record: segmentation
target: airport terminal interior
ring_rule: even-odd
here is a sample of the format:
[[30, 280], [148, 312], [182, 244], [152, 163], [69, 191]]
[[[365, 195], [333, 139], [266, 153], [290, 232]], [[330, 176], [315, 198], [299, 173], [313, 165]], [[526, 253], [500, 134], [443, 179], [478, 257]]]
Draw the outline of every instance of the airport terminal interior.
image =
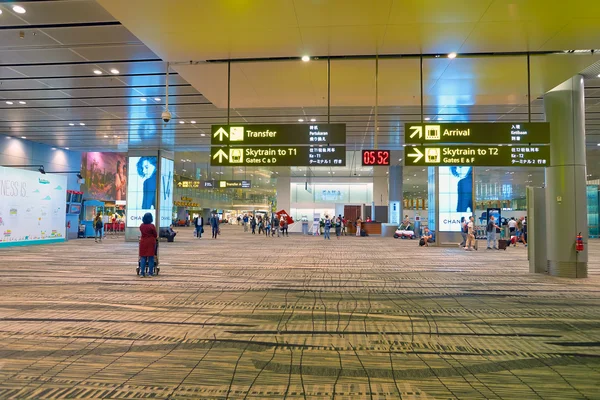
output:
[[489, 0], [0, 0], [0, 399], [600, 399], [600, 3], [595, 1]]

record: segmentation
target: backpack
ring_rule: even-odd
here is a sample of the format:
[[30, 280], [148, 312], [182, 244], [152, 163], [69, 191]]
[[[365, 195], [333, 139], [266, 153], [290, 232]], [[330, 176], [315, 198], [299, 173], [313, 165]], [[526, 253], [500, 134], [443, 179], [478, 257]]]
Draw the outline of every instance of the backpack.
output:
[[419, 246], [424, 246], [425, 244], [425, 239], [423, 238], [422, 237], [419, 241]]
[[103, 228], [103, 223], [99, 218], [96, 222], [95, 226], [98, 230]]

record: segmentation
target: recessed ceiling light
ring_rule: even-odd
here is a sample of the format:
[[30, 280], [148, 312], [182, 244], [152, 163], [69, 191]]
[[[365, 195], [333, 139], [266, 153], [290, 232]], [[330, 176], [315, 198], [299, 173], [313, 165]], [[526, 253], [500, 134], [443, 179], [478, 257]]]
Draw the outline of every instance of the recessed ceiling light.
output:
[[81, 122], [78, 124], [81, 126], [85, 126], [85, 123]]
[[154, 100], [157, 101], [161, 101], [161, 98], [157, 97], [155, 97]]
[[108, 135], [104, 135], [104, 138], [108, 138]]
[[14, 103], [11, 101], [6, 101], [6, 104], [11, 105]]
[[432, 119], [429, 117], [424, 118], [425, 121], [429, 121]]
[[450, 53], [448, 54], [448, 58], [453, 59], [457, 57], [457, 53], [455, 52]]
[[315, 122], [317, 120], [315, 118], [311, 118], [310, 120], [311, 122]]
[[118, 138], [118, 135], [115, 135], [112, 137], [117, 138]]
[[304, 122], [304, 119], [300, 118], [299, 120], [298, 118], [298, 122]]
[[206, 135], [203, 133], [201, 133], [201, 136], [204, 137]]
[[2, 14], [2, 10], [0, 8], [0, 16]]
[[22, 139], [26, 139], [26, 136], [21, 136]]
[[19, 104], [24, 105], [27, 103], [24, 101], [19, 101]]
[[119, 74], [119, 70], [114, 68], [113, 68], [110, 70], [111, 74]]
[[443, 118], [442, 117], [438, 117], [439, 122], [440, 121], [443, 121]]
[[147, 99], [143, 97], [139, 99], [142, 101], [145, 102], [147, 101]]
[[13, 11], [17, 13], [22, 14], [26, 13], [26, 11], [22, 6], [16, 5], [12, 7]]
[[306, 55], [305, 55], [301, 57], [302, 61], [306, 62], [310, 61], [310, 56]]
[[53, 151], [58, 150], [54, 147], [52, 147], [52, 149]]
[[93, 70], [94, 74], [98, 75], [102, 75], [103, 72], [99, 70], [94, 70], [94, 72]]
[[179, 121], [180, 124], [185, 124], [185, 121]]
[[197, 121], [193, 120], [189, 122], [192, 124], [196, 124], [196, 122]]
[[65, 150], [69, 150], [69, 147], [65, 147]]
[[73, 126], [76, 124], [73, 123], [69, 123], [69, 126]]
[[600, 146], [600, 143], [598, 143], [597, 146]]

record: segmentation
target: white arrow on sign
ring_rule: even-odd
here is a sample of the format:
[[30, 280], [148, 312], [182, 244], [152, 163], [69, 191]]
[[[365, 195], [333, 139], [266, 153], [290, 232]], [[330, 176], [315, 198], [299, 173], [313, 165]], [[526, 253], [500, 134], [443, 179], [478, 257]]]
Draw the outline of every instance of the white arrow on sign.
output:
[[213, 159], [219, 158], [219, 163], [222, 163], [223, 157], [226, 159], [228, 159], [229, 158], [226, 152], [225, 153], [222, 149], [218, 149], [220, 150], [213, 156]]
[[413, 154], [408, 154], [408, 157], [412, 157], [416, 159], [413, 160], [413, 163], [417, 163], [423, 156], [423, 154], [418, 148], [414, 148], [412, 149], [416, 152]]
[[218, 129], [213, 136], [214, 137], [219, 137], [219, 141], [223, 141], [223, 136], [229, 137], [229, 133], [223, 128], [222, 127]]
[[410, 135], [410, 138], [412, 138], [416, 135], [418, 134], [418, 138], [422, 138], [423, 134], [423, 127], [421, 126], [412, 126], [408, 129], [410, 129], [414, 132]]

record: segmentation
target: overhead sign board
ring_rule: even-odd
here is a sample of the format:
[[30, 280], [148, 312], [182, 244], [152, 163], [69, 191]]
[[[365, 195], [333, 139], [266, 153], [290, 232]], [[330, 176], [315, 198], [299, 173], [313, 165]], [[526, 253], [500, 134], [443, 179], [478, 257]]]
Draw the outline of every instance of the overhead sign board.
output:
[[250, 147], [211, 147], [211, 166], [327, 166], [331, 167], [340, 166], [345, 166], [346, 160], [346, 146], [289, 146], [285, 147], [277, 146], [254, 146]]
[[362, 150], [362, 166], [390, 166], [390, 150]]
[[245, 146], [250, 145], [256, 146], [300, 144], [310, 145], [311, 144], [341, 144], [345, 145], [346, 141], [346, 124], [315, 124], [284, 124], [262, 125], [212, 125], [211, 132], [211, 145]]
[[219, 180], [217, 186], [219, 188], [238, 188], [245, 189], [250, 188], [252, 187], [251, 182], [250, 180]]
[[515, 166], [538, 167], [546, 167], [550, 166], [550, 146], [477, 146], [461, 145], [463, 146], [451, 145], [447, 146], [441, 145], [430, 145], [428, 146], [412, 146], [406, 148], [405, 165], [426, 166]]
[[480, 144], [550, 144], [550, 130], [549, 123], [541, 122], [525, 123], [405, 123], [405, 143], [410, 144], [427, 144], [434, 143], [447, 144], [454, 143], [459, 144], [463, 143]]

